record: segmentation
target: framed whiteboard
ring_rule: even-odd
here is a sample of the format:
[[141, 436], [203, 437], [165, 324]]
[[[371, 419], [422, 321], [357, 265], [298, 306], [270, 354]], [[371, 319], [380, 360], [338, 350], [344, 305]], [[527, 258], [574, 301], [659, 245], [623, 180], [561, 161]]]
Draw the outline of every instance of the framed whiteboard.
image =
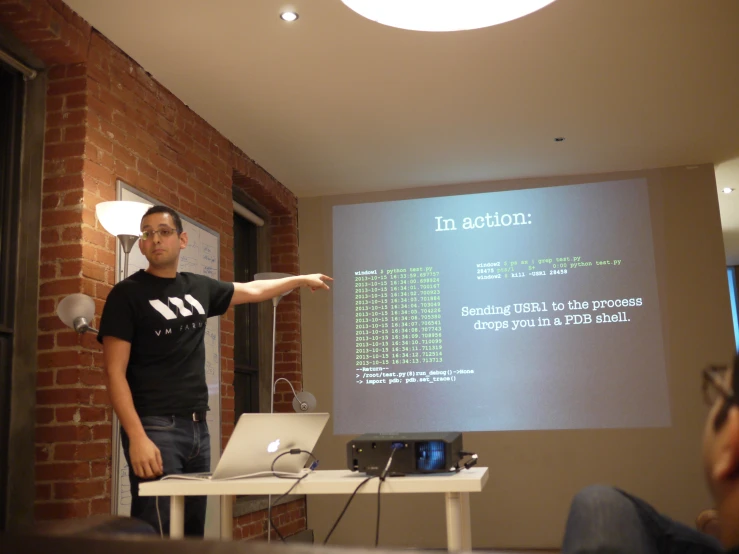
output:
[[[220, 321], [219, 317], [212, 317], [207, 320], [205, 333], [206, 381], [208, 386], [210, 410], [206, 419], [209, 427], [211, 447], [211, 472], [215, 468], [220, 457], [221, 449], [221, 400]], [[178, 270], [201, 274], [215, 279], [219, 279], [220, 234], [180, 214], [184, 230], [188, 236], [188, 246], [181, 251]], [[113, 455], [111, 492], [112, 514], [130, 515], [131, 494], [129, 478], [129, 468], [123, 453], [118, 418], [113, 414], [113, 438], [112, 451]], [[208, 497], [205, 532], [206, 537], [220, 537], [220, 504], [217, 497]], [[117, 199], [153, 204], [162, 204], [121, 181], [117, 180]], [[148, 263], [136, 243], [129, 254], [128, 269], [129, 275], [148, 267]], [[122, 248], [118, 242], [116, 265], [116, 282], [123, 280], [124, 254]]]

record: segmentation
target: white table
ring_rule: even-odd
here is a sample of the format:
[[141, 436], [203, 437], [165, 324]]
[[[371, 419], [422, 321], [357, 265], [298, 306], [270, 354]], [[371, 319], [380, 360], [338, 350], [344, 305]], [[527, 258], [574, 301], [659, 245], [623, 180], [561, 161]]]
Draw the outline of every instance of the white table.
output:
[[[140, 483], [139, 490], [140, 496], [170, 496], [170, 537], [181, 539], [184, 535], [184, 497], [194, 495], [215, 495], [221, 497], [221, 539], [232, 540], [233, 522], [233, 497], [237, 495], [280, 495], [285, 493], [296, 481], [274, 477], [261, 477], [235, 480], [183, 480], [171, 479]], [[424, 475], [411, 475], [403, 477], [388, 477], [382, 485], [381, 494], [416, 493], [444, 493], [446, 508], [447, 546], [450, 551], [471, 550], [471, 535], [469, 493], [481, 491], [487, 481], [488, 469], [484, 467], [474, 467], [456, 474]], [[351, 494], [367, 475], [347, 470], [327, 470], [314, 472], [300, 482], [290, 493], [295, 495], [322, 494]], [[357, 494], [377, 494], [380, 479], [372, 479], [359, 490]]]

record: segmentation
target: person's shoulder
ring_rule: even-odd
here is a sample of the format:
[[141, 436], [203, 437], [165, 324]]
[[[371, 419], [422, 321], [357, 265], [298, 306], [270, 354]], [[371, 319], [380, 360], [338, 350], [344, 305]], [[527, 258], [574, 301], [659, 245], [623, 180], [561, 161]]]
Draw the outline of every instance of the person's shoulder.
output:
[[120, 281], [113, 286], [108, 296], [124, 296], [140, 289], [144, 283], [142, 273], [146, 273], [142, 270], [139, 271]]

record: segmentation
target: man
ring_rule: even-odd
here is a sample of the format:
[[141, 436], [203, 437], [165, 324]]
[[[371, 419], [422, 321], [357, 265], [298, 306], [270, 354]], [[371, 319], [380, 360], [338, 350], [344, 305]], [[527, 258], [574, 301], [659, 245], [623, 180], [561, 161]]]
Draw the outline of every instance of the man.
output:
[[[187, 247], [188, 239], [179, 216], [174, 210], [164, 206], [152, 206], [142, 218], [139, 248], [150, 265], [117, 284], [109, 294], [102, 314], [98, 339], [103, 345], [107, 383], [112, 405], [122, 425], [122, 442], [129, 469], [132, 498], [131, 515], [148, 522], [164, 534], [169, 532], [169, 499], [138, 496], [139, 481], [169, 474], [203, 472], [210, 471], [210, 441], [205, 415], [208, 410], [208, 390], [206, 385], [204, 336], [207, 318], [224, 314], [231, 305], [267, 300], [301, 286], [327, 290], [330, 277], [319, 274], [245, 283], [226, 283], [195, 274], [177, 272], [180, 251]], [[186, 501], [185, 534], [203, 536], [206, 497], [188, 497]]]
[[719, 536], [720, 542], [715, 537], [674, 521], [656, 511], [647, 503], [620, 490], [603, 486], [588, 487], [576, 495], [571, 507], [566, 527], [562, 550], [564, 554], [606, 552], [612, 553], [695, 554], [711, 554], [722, 552], [721, 542], [733, 554], [739, 554], [739, 405], [732, 384], [739, 382], [739, 355], [736, 355], [733, 368], [710, 366], [703, 371], [703, 387], [705, 400], [711, 408], [705, 426], [703, 442], [703, 458], [708, 484], [717, 508], [717, 516], [708, 512], [701, 514], [700, 522], [714, 528], [711, 533]]

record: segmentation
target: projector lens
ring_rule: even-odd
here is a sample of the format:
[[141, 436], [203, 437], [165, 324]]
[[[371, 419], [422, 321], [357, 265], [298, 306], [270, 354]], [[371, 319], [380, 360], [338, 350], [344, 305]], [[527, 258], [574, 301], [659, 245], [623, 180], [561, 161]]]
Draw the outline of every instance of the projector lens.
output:
[[432, 471], [446, 468], [445, 449], [443, 441], [429, 441], [427, 442], [420, 442], [416, 443], [416, 449], [417, 469], [423, 471]]

